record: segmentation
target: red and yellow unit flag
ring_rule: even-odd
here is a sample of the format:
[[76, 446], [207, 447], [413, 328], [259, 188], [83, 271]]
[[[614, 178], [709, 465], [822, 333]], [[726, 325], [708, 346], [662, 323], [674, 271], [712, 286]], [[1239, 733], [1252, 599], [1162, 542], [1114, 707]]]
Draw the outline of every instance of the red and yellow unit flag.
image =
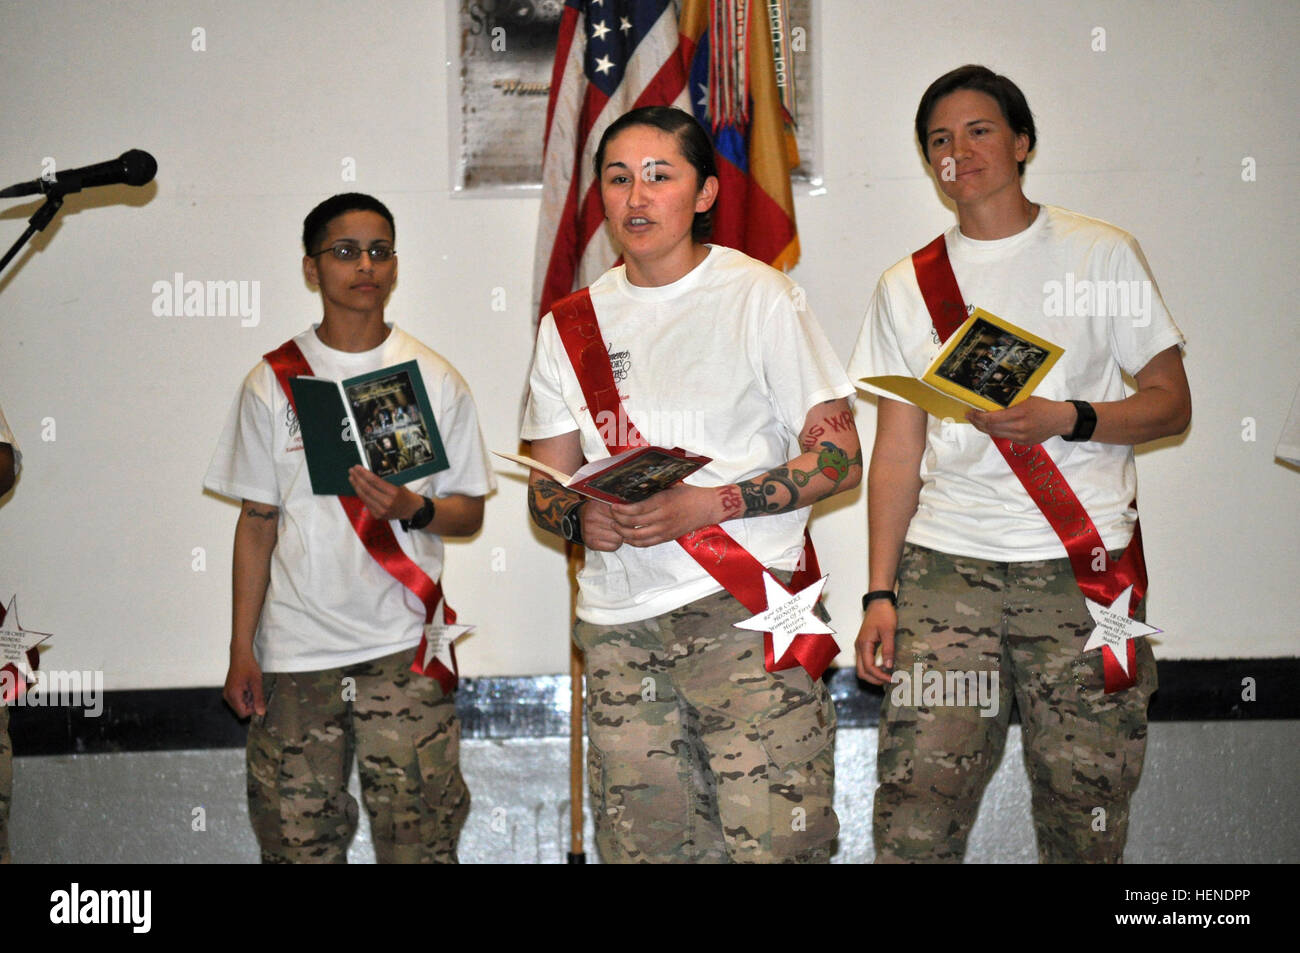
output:
[[713, 242], [736, 248], [783, 271], [798, 263], [800, 253], [790, 175], [799, 162], [793, 122], [794, 91], [786, 0], [683, 0], [679, 21], [680, 53], [687, 72], [692, 113], [712, 134], [720, 168], [720, 192], [714, 215]]

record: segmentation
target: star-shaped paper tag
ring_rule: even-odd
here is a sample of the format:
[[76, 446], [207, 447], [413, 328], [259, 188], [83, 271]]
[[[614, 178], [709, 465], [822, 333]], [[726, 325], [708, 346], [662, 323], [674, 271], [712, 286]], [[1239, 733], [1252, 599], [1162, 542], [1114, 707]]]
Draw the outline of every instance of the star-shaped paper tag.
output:
[[449, 672], [456, 672], [450, 649], [457, 639], [474, 628], [474, 626], [448, 623], [444, 620], [445, 600], [440, 600], [433, 613], [433, 620], [424, 626], [425, 650], [421, 660], [421, 667], [427, 671], [431, 663], [435, 659], [442, 663]]
[[772, 634], [773, 661], [780, 661], [798, 634], [833, 635], [834, 631], [812, 612], [828, 578], [825, 576], [792, 595], [768, 572], [763, 572], [767, 609], [742, 622], [735, 623], [734, 627]]
[[51, 634], [23, 629], [18, 620], [15, 595], [11, 600], [4, 617], [4, 622], [0, 627], [0, 668], [12, 664], [26, 682], [34, 681], [34, 675], [28, 664], [27, 651], [49, 638]]
[[1129, 607], [1133, 589], [1130, 584], [1114, 601], [1109, 607], [1086, 598], [1088, 611], [1097, 624], [1083, 648], [1087, 651], [1104, 646], [1110, 649], [1125, 675], [1129, 675], [1126, 642], [1131, 639], [1161, 633], [1160, 629], [1129, 617]]

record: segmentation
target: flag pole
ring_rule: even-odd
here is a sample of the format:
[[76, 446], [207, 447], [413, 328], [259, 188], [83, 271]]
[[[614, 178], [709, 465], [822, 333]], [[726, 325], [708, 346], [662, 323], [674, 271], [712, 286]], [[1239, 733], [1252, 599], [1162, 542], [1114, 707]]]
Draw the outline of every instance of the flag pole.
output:
[[[584, 764], [583, 740], [584, 730], [584, 655], [574, 641], [570, 639], [570, 791], [570, 843], [567, 859], [568, 864], [585, 864], [584, 841], [584, 786], [583, 782]], [[570, 632], [576, 619], [577, 575], [585, 561], [583, 547], [566, 543], [570, 589]]]

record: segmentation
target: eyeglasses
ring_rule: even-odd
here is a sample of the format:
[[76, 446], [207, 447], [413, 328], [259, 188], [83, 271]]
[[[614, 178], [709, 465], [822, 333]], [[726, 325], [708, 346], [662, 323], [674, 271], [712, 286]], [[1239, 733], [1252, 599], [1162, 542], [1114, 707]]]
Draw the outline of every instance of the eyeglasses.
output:
[[316, 257], [328, 253], [338, 260], [347, 262], [358, 261], [363, 252], [367, 254], [372, 262], [386, 262], [396, 257], [396, 251], [391, 245], [384, 243], [376, 243], [366, 250], [354, 243], [338, 243], [313, 253], [308, 257]]

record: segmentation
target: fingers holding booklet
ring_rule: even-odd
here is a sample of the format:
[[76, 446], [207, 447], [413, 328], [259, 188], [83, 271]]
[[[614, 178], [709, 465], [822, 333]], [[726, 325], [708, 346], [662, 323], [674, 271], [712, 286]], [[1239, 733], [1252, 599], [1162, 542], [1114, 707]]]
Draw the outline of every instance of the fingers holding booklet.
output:
[[699, 487], [678, 483], [639, 502], [612, 505], [613, 520], [624, 541], [633, 546], [647, 547], [677, 539], [695, 530], [721, 521], [722, 513], [718, 503], [718, 488]]
[[902, 398], [936, 417], [962, 423], [974, 420], [966, 415], [972, 409], [994, 412], [1008, 409], [1027, 400], [1063, 353], [1065, 349], [977, 307], [963, 324], [948, 338], [943, 347], [920, 378], [892, 375], [864, 378], [857, 385], [864, 389]]
[[693, 455], [680, 448], [636, 447], [611, 457], [587, 463], [571, 475], [526, 456], [493, 451], [497, 455], [549, 475], [563, 487], [587, 497], [607, 503], [638, 503], [659, 492], [673, 486], [712, 461], [710, 457]]

